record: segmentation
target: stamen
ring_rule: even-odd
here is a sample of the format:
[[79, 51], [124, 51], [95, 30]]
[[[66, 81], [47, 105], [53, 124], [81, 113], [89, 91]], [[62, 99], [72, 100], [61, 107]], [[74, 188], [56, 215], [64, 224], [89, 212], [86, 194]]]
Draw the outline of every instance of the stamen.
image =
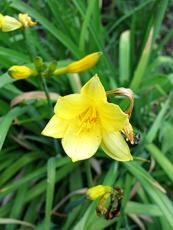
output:
[[95, 108], [93, 107], [88, 107], [84, 112], [79, 115], [80, 124], [79, 133], [85, 130], [86, 131], [90, 131], [93, 127], [95, 124], [97, 120], [97, 113]]

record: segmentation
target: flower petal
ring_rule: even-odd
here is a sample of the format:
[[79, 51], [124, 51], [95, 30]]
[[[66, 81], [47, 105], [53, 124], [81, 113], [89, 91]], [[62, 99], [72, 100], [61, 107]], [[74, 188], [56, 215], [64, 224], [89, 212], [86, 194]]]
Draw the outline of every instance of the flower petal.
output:
[[121, 131], [124, 126], [127, 119], [128, 115], [123, 112], [119, 106], [111, 103], [105, 103], [98, 107], [98, 112], [100, 121], [103, 128], [108, 132]]
[[72, 94], [67, 96], [61, 97], [59, 97], [57, 102], [54, 108], [54, 110], [55, 114], [66, 119], [72, 119], [79, 115], [81, 113], [86, 109], [88, 102], [88, 100], [79, 94]]
[[105, 132], [103, 136], [103, 140], [101, 146], [104, 151], [107, 155], [115, 160], [122, 161], [126, 161], [133, 160], [133, 158], [131, 154], [128, 146], [121, 134], [119, 132], [107, 133]]
[[92, 128], [88, 130], [86, 129], [80, 131], [80, 123], [79, 119], [74, 119], [76, 120], [72, 121], [63, 139], [62, 140], [62, 144], [65, 151], [67, 155], [71, 158], [73, 162], [81, 160], [87, 159], [93, 156], [97, 150], [101, 142], [101, 136], [99, 124], [95, 123]]
[[106, 93], [104, 88], [97, 75], [96, 75], [93, 77], [82, 87], [81, 92], [81, 93], [83, 96], [91, 98], [94, 101], [102, 101], [106, 102], [107, 100]]
[[45, 128], [43, 129], [42, 134], [43, 135], [55, 138], [61, 138], [63, 137], [66, 130], [69, 124], [69, 120], [66, 120], [59, 117], [55, 115], [54, 115], [47, 124]]

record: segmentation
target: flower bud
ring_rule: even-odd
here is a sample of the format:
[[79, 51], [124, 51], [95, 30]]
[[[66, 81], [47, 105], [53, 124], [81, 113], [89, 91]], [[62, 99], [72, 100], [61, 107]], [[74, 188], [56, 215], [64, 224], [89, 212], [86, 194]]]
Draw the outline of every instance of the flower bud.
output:
[[96, 65], [96, 64], [100, 58], [102, 54], [102, 52], [96, 52], [91, 54], [90, 54], [86, 56], [78, 61], [72, 63], [67, 66], [67, 72], [72, 73], [76, 73], [84, 71], [91, 68], [95, 65]]
[[1, 13], [0, 16], [0, 28], [3, 32], [7, 32], [15, 30], [21, 28], [22, 26], [21, 22], [20, 22], [14, 18], [9, 16], [3, 16]]
[[37, 23], [33, 21], [32, 20], [30, 16], [27, 15], [29, 14], [24, 14], [20, 13], [18, 16], [18, 19], [21, 23], [23, 27], [32, 27], [36, 25]]
[[13, 78], [17, 79], [17, 80], [21, 79], [25, 79], [29, 77], [33, 74], [33, 70], [26, 66], [16, 66], [18, 65], [10, 67], [9, 71], [8, 69], [8, 74]]
[[108, 186], [101, 185], [97, 185], [97, 186], [92, 187], [87, 190], [86, 194], [88, 199], [93, 200], [95, 200], [100, 197], [106, 195], [104, 194], [111, 193], [113, 191], [112, 187]]

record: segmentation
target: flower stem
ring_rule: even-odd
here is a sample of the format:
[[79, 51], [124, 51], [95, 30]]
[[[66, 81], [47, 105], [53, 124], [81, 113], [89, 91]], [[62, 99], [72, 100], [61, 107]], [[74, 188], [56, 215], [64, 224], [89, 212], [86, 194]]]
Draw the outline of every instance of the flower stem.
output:
[[52, 115], [53, 107], [50, 99], [49, 92], [46, 81], [45, 77], [41, 76], [42, 86], [46, 96], [48, 105], [49, 106], [51, 115]]
[[86, 175], [87, 177], [88, 187], [92, 187], [93, 186], [93, 182], [91, 169], [90, 160], [87, 160], [84, 162], [85, 166]]
[[134, 157], [133, 155], [133, 159], [139, 161], [146, 163], [150, 163], [150, 160], [140, 157]]
[[[45, 77], [41, 76], [41, 80], [43, 89], [45, 93], [47, 100], [50, 113], [51, 117], [52, 116], [53, 110], [53, 108], [51, 100], [49, 95], [49, 91], [47, 85]], [[58, 151], [59, 147], [58, 149], [58, 144], [56, 139], [53, 139], [53, 142], [56, 155], [59, 154], [59, 149]]]

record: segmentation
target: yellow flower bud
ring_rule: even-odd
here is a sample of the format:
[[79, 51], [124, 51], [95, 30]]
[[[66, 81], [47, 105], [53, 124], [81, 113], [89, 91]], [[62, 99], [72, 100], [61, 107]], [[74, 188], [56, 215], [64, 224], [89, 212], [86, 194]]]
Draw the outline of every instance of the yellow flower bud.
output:
[[102, 52], [97, 52], [90, 54], [81, 59], [70, 64], [64, 67], [57, 68], [54, 72], [53, 74], [55, 75], [59, 75], [67, 73], [76, 73], [81, 72], [93, 67], [98, 61], [100, 57], [102, 54]]
[[0, 16], [0, 28], [3, 32], [7, 32], [12, 31], [18, 29], [22, 27], [22, 25], [19, 21], [12, 17], [8, 16], [3, 16], [1, 13]]
[[97, 186], [92, 187], [87, 190], [86, 194], [88, 199], [93, 200], [95, 200], [100, 197], [106, 195], [104, 194], [112, 193], [113, 190], [112, 187], [108, 186], [101, 185], [97, 185]]
[[18, 16], [18, 19], [21, 23], [23, 27], [31, 27], [36, 25], [37, 23], [33, 21], [32, 20], [30, 16], [27, 15], [29, 14], [24, 14], [20, 13]]
[[95, 65], [96, 65], [96, 64], [100, 58], [100, 57], [102, 54], [102, 52], [96, 52], [91, 54], [90, 54], [79, 60], [68, 65], [67, 68], [67, 72], [71, 73], [75, 73], [84, 71], [91, 68]]
[[33, 70], [26, 66], [16, 66], [18, 65], [10, 67], [10, 69], [8, 71], [9, 75], [13, 78], [18, 79], [23, 79], [27, 78], [33, 74]]

